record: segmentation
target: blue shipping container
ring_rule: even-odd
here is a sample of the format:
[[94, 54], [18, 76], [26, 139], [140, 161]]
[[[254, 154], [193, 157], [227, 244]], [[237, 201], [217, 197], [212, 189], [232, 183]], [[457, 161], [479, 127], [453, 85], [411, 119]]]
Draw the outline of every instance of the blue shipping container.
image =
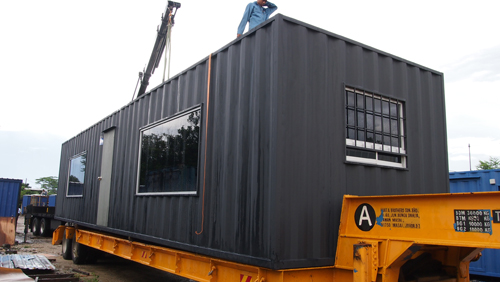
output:
[[25, 214], [26, 212], [26, 205], [27, 207], [30, 203], [31, 199], [31, 195], [25, 195], [23, 196], [22, 207], [21, 205], [22, 210], [22, 214]]
[[17, 214], [17, 209], [20, 193], [22, 180], [12, 179], [8, 179], [0, 178], [0, 217], [15, 217]]
[[[471, 192], [500, 191], [500, 169], [496, 169], [494, 170], [483, 170], [459, 172], [450, 172], [450, 193]], [[500, 277], [500, 268], [498, 267], [500, 264], [500, 250], [486, 249], [482, 252], [482, 256], [478, 261], [470, 263], [470, 273], [472, 274], [495, 277]]]
[[50, 207], [55, 207], [57, 194], [54, 194], [49, 196], [48, 205]]

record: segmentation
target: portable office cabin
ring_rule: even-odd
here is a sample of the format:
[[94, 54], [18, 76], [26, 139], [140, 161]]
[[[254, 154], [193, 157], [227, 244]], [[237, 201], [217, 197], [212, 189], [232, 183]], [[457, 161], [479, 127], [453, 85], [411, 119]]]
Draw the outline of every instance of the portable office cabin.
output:
[[[473, 171], [451, 172], [449, 173], [450, 187], [450, 192], [455, 193], [477, 192], [500, 191], [500, 169], [495, 169], [493, 170], [481, 170]], [[494, 249], [486, 249], [482, 251], [482, 257], [477, 261], [470, 263], [470, 273], [473, 274], [494, 277], [500, 277], [500, 269], [497, 268], [500, 263], [500, 250]], [[500, 211], [491, 211], [494, 222], [500, 222]]]
[[63, 144], [55, 218], [84, 226], [188, 251], [254, 265], [277, 269], [333, 265], [343, 194], [372, 195], [449, 192], [443, 74], [343, 37], [278, 14], [255, 29], [220, 49], [183, 72], [138, 98]]

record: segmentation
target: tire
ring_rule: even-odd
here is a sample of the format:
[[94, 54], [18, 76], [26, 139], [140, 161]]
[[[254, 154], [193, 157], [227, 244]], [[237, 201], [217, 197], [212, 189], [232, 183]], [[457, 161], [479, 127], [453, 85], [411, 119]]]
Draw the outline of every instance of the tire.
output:
[[80, 264], [84, 264], [87, 262], [89, 253], [89, 247], [88, 247], [77, 242], [76, 241], [76, 236], [73, 236], [72, 243], [72, 257], [73, 263], [78, 265]]
[[33, 235], [37, 236], [41, 235], [40, 234], [41, 223], [39, 218], [35, 217], [34, 219], [33, 217], [32, 230]]
[[101, 258], [103, 254], [103, 252], [97, 249], [91, 247], [85, 246], [88, 247], [88, 251], [86, 263], [89, 264], [95, 264], [99, 258]]
[[46, 237], [50, 236], [51, 235], [50, 224], [50, 219], [43, 218], [41, 219], [40, 228], [40, 232], [41, 236]]
[[66, 260], [71, 260], [72, 258], [72, 239], [66, 239], [66, 228], [63, 233], [62, 246], [62, 257]]

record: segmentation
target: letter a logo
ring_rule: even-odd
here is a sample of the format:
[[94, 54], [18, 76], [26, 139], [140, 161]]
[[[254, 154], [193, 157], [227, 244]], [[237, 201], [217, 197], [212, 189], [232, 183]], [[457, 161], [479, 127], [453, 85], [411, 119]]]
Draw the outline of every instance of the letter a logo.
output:
[[373, 225], [371, 220], [369, 216], [368, 209], [366, 205], [363, 205], [359, 221], [358, 226], [361, 226], [364, 220], [367, 220], [370, 227], [371, 226]]
[[355, 221], [358, 228], [363, 231], [370, 231], [373, 227], [376, 222], [376, 216], [375, 211], [372, 206], [366, 203], [359, 205], [355, 212]]

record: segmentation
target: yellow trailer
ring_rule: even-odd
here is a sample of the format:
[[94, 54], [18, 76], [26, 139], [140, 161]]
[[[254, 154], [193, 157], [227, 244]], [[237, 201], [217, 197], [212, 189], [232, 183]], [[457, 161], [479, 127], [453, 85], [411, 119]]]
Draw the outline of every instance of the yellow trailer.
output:
[[78, 227], [60, 226], [53, 234], [53, 244], [73, 241], [71, 250], [67, 250], [68, 244], [63, 244], [63, 254], [67, 259], [69, 255], [78, 263], [83, 254], [82, 250], [87, 246], [181, 276], [198, 281], [209, 282], [325, 282], [329, 281], [380, 282], [438, 281], [445, 282], [469, 282], [469, 262], [478, 259], [483, 248], [500, 248], [500, 191], [479, 193], [385, 196], [372, 196], [364, 197], [344, 195], [335, 264], [331, 266], [302, 269], [273, 270], [247, 265], [154, 245], [150, 245], [121, 238], [115, 235], [87, 230]]

